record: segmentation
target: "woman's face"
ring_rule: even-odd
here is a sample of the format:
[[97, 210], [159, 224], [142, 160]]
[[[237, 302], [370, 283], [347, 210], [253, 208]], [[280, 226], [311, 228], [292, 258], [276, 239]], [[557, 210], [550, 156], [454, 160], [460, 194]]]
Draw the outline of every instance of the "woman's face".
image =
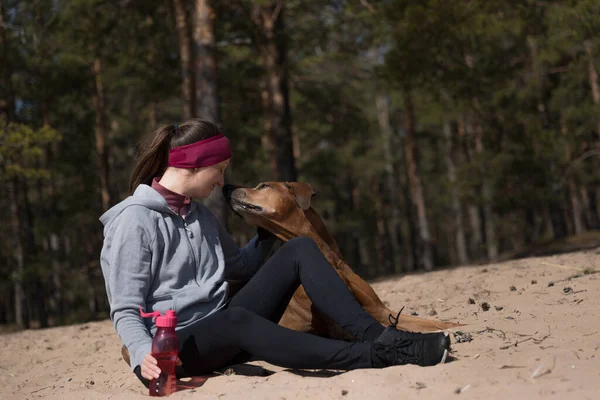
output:
[[215, 187], [223, 187], [224, 183], [224, 172], [228, 165], [230, 160], [226, 160], [220, 163], [198, 169], [195, 173], [190, 174], [188, 184], [188, 189], [186, 194], [194, 198], [205, 198], [209, 196]]

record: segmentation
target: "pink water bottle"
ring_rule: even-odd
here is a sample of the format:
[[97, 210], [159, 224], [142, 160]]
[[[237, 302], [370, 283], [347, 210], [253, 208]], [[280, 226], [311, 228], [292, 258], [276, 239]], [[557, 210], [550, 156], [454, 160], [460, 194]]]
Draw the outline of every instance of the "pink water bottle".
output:
[[157, 317], [156, 320], [157, 331], [153, 338], [151, 354], [156, 359], [161, 372], [159, 378], [151, 380], [149, 388], [149, 395], [155, 397], [168, 396], [176, 391], [176, 372], [175, 372], [178, 355], [178, 341], [175, 329], [177, 322], [176, 314], [174, 310], [167, 310], [163, 317], [159, 310], [151, 313], [143, 313], [141, 306], [140, 311], [142, 317]]

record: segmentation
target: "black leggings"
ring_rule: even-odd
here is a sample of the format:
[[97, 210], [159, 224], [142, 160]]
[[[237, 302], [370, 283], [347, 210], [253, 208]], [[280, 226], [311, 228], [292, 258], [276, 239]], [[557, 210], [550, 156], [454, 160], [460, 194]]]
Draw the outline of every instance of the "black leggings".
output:
[[[229, 365], [245, 362], [251, 359], [263, 360], [275, 365], [289, 368], [320, 369], [325, 368], [346, 370], [372, 367], [371, 356], [372, 343], [385, 328], [363, 309], [343, 281], [329, 264], [311, 238], [299, 237], [286, 242], [232, 299], [228, 307], [178, 332], [180, 339], [180, 358], [182, 362], [184, 375], [206, 374]], [[291, 330], [277, 325], [293, 295], [301, 283], [308, 296], [318, 310], [336, 322], [358, 341], [352, 342], [329, 339]]]

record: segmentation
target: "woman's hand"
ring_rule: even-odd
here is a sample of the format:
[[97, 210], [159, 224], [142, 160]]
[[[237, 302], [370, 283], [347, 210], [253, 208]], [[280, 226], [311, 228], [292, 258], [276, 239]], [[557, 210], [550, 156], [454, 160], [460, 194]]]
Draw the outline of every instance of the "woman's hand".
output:
[[[157, 360], [149, 352], [144, 358], [141, 364], [141, 375], [146, 379], [150, 380], [158, 378], [160, 375], [161, 371], [157, 364]], [[181, 366], [182, 364], [181, 360], [177, 357], [177, 366]]]
[[257, 227], [257, 231], [258, 239], [255, 244], [256, 248], [260, 242], [273, 238], [277, 238], [271, 232], [263, 228], [259, 227]]

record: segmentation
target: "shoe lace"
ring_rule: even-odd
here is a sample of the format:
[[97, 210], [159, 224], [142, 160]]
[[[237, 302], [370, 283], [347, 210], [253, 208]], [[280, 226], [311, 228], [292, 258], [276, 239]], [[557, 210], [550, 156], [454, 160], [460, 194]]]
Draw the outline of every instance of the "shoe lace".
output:
[[401, 313], [405, 307], [404, 305], [400, 310], [394, 318], [393, 314], [389, 314], [388, 319], [389, 322], [393, 328], [396, 328], [399, 321], [399, 317], [401, 314]]

